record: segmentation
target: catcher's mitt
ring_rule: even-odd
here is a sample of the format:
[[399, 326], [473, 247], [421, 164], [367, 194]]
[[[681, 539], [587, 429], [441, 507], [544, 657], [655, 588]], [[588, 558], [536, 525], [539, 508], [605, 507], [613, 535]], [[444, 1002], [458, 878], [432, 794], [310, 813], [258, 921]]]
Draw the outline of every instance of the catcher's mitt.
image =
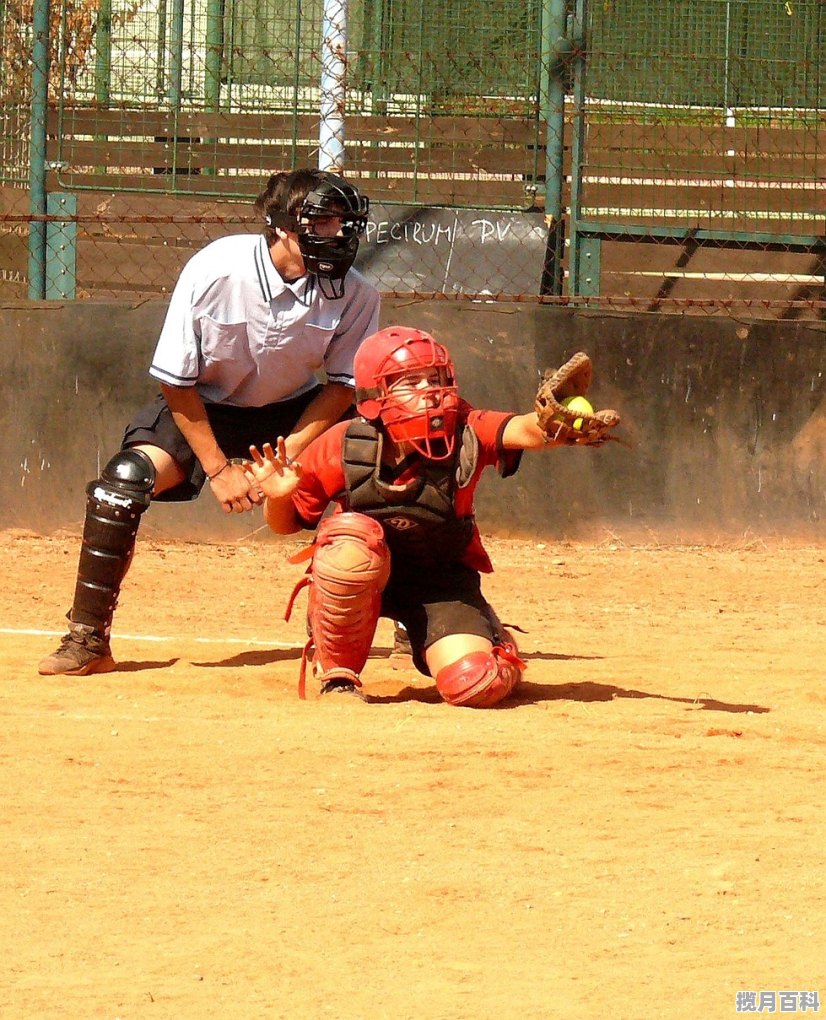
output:
[[593, 375], [592, 362], [585, 352], [578, 352], [556, 371], [547, 370], [535, 398], [535, 407], [538, 423], [547, 440], [570, 444], [599, 445], [609, 440], [618, 439], [609, 432], [619, 424], [621, 418], [615, 410], [605, 409], [589, 413], [579, 410], [571, 410], [563, 403], [568, 397], [585, 396], [590, 386]]

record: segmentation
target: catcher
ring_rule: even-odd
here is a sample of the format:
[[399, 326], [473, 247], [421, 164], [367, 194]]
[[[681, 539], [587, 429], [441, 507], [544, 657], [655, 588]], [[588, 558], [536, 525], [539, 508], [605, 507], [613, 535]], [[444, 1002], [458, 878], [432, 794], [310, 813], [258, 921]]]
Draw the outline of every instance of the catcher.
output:
[[[302, 663], [301, 696], [309, 653], [322, 694], [341, 692], [361, 695], [361, 675], [380, 615], [399, 621], [408, 629], [416, 669], [433, 678], [444, 701], [457, 706], [491, 707], [512, 694], [525, 667], [512, 640], [481, 593], [480, 574], [493, 570], [474, 519], [474, 492], [484, 468], [495, 466], [503, 478], [516, 473], [523, 451], [561, 445], [600, 445], [620, 421], [616, 412], [604, 410], [592, 415], [569, 412], [563, 400], [587, 392], [592, 374], [589, 356], [579, 353], [541, 384], [534, 411], [523, 414], [474, 409], [458, 395], [454, 367], [447, 349], [426, 332], [394, 325], [365, 339], [355, 357], [356, 408], [361, 417], [335, 425], [304, 449], [300, 462], [287, 457], [284, 441], [252, 448], [248, 473], [265, 495], [264, 516], [272, 531], [283, 534], [318, 526], [307, 577], [295, 588], [287, 616], [298, 589], [309, 584], [310, 637]], [[337, 503], [339, 513], [323, 516], [330, 501]]]

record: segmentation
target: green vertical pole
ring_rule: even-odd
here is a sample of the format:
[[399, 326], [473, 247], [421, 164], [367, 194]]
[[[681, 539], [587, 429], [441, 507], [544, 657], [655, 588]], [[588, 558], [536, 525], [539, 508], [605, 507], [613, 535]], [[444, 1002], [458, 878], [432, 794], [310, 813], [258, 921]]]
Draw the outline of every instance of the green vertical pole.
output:
[[[234, 71], [237, 9], [237, 4], [228, 0], [229, 6], [229, 16], [225, 6], [224, 11], [224, 28], [226, 52], [226, 79], [222, 99], [224, 108], [231, 109]], [[299, 12], [297, 12], [295, 20], [299, 20]]]
[[178, 123], [182, 102], [183, 62], [184, 30], [184, 0], [173, 0], [169, 40], [170, 54], [170, 78], [168, 100], [173, 116], [174, 129], [169, 140], [172, 146], [172, 174], [177, 173], [178, 151], [179, 140]]
[[[5, 25], [6, 5], [5, 0], [0, 0], [0, 29], [4, 34], [6, 30]], [[2, 47], [0, 47], [0, 73], [2, 73], [3, 67], [3, 58]]]
[[[424, 0], [420, 0], [419, 5], [418, 63], [417, 76], [417, 92], [420, 97], [427, 96], [426, 101], [431, 117], [433, 110], [433, 89], [439, 85], [433, 79], [433, 55], [428, 53], [431, 65], [429, 72], [425, 77], [424, 68], [425, 46], [424, 24], [425, 20], [425, 7]], [[421, 137], [422, 119], [422, 101], [416, 104], [415, 116], [416, 126], [415, 144], [413, 148], [414, 193], [413, 198], [414, 202], [418, 199], [419, 185], [418, 167], [421, 148], [419, 142]]]
[[112, 19], [112, 0], [100, 0], [96, 32], [95, 85], [95, 94], [97, 103], [104, 108], [108, 108], [111, 94]]
[[76, 299], [77, 247], [77, 223], [75, 218], [77, 213], [77, 197], [72, 194], [54, 192], [47, 195], [47, 207], [49, 215], [57, 217], [62, 215], [73, 219], [62, 220], [57, 219], [48, 221], [46, 233], [47, 264], [46, 269], [45, 296], [47, 300]]
[[[207, 113], [218, 113], [220, 106], [221, 82], [221, 70], [223, 55], [223, 40], [224, 30], [223, 11], [224, 7], [223, 0], [208, 0], [207, 11], [205, 67], [204, 102]], [[217, 138], [204, 138], [204, 148], [214, 146], [217, 142]], [[202, 171], [206, 175], [212, 175], [214, 171], [212, 166], [205, 166]]]
[[570, 270], [569, 294], [581, 297], [598, 297], [600, 293], [601, 279], [601, 254], [602, 240], [598, 237], [578, 234], [572, 238], [571, 257], [576, 244], [576, 260], [575, 267]]
[[562, 58], [566, 32], [566, 0], [543, 0], [542, 20], [540, 109], [546, 124], [545, 211], [548, 232], [545, 261], [540, 286], [540, 294], [561, 295], [563, 287], [564, 230], [562, 198], [563, 174], [564, 90]]
[[[49, 61], [49, 0], [34, 0], [32, 32], [33, 36], [32, 61], [32, 85], [30, 143], [30, 215], [42, 217], [46, 215], [46, 152]], [[28, 270], [29, 276], [29, 299], [38, 300], [45, 298], [46, 284], [46, 220], [30, 221]]]
[[158, 28], [156, 70], [156, 90], [160, 101], [166, 96], [166, 82], [165, 78], [167, 61], [166, 46], [167, 22], [167, 0], [158, 0]]
[[296, 169], [298, 163], [297, 152], [299, 129], [299, 114], [303, 111], [300, 103], [301, 63], [303, 56], [302, 40], [303, 28], [303, 12], [301, 0], [297, 0], [295, 11], [295, 23], [294, 46], [295, 59], [293, 64], [292, 125], [291, 147], [292, 157], [291, 169]]
[[[95, 39], [96, 46], [95, 63], [95, 94], [98, 107], [102, 109], [109, 109], [111, 94], [112, 23], [112, 0], [100, 0]], [[96, 140], [106, 141], [108, 136], [104, 134], [95, 134]], [[106, 166], [100, 166], [96, 168], [96, 173], [106, 174]]]
[[[371, 115], [376, 116], [384, 116], [387, 112], [387, 80], [385, 56], [387, 45], [387, 33], [385, 7], [385, 0], [371, 0], [365, 6], [365, 23], [364, 27], [365, 49], [369, 55], [365, 63], [368, 70], [368, 78], [371, 97]], [[378, 152], [378, 142], [372, 142], [369, 146]], [[378, 177], [377, 171], [372, 171], [370, 177]]]
[[223, 48], [223, 0], [208, 0], [207, 11], [204, 98], [206, 111], [218, 111], [220, 103], [220, 89]]
[[180, 109], [182, 96], [183, 65], [184, 25], [184, 0], [173, 0], [169, 39], [169, 59], [170, 76], [168, 97], [170, 106], [176, 112]]
[[[585, 154], [586, 99], [585, 94], [585, 61], [580, 59], [575, 63], [573, 96], [574, 102], [571, 162], [571, 194], [569, 216], [569, 289], [570, 295], [586, 295], [591, 296], [599, 294], [599, 262], [600, 246], [598, 242], [585, 244], [580, 235], [582, 196], [582, 176]], [[587, 0], [577, 0], [573, 26], [574, 39], [584, 40], [587, 11]]]
[[385, 4], [384, 0], [373, 0], [370, 12], [370, 40], [369, 44], [372, 55], [371, 89], [373, 100], [373, 113], [377, 115], [385, 115], [387, 110], [386, 69], [385, 57], [386, 35], [386, 25]]

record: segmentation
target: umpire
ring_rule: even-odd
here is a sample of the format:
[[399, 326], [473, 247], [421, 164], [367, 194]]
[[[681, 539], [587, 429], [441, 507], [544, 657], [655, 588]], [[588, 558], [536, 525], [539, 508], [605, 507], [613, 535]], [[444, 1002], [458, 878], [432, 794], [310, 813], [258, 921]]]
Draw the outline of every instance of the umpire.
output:
[[[351, 183], [330, 172], [303, 169], [274, 174], [254, 205], [264, 222], [263, 233], [231, 235], [214, 241], [190, 258], [177, 281], [149, 372], [160, 384], [161, 396], [138, 412], [125, 430], [121, 448], [87, 487], [86, 516], [69, 628], [56, 650], [39, 664], [40, 675], [86, 675], [115, 669], [108, 638], [120, 588], [133, 554], [140, 518], [153, 500], [182, 501], [196, 499], [206, 481], [225, 512], [247, 512], [263, 498], [232, 458], [248, 458], [249, 448], [285, 435], [287, 456], [294, 458], [314, 439], [346, 414], [353, 401], [353, 357], [363, 339], [378, 330], [379, 294], [352, 265], [367, 221], [368, 202]], [[327, 383], [319, 384], [316, 373], [323, 368]]]

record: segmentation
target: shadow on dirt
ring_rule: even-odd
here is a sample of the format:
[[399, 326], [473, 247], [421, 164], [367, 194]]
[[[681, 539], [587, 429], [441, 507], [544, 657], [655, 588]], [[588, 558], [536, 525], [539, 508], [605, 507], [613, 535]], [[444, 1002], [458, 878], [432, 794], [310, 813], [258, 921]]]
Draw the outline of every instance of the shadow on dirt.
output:
[[589, 682], [570, 683], [557, 685], [544, 685], [523, 681], [517, 693], [509, 704], [517, 705], [521, 703], [543, 701], [607, 702], [620, 698], [643, 699], [653, 698], [679, 704], [686, 704], [698, 709], [739, 714], [743, 713], [764, 714], [771, 710], [767, 707], [755, 704], [741, 703], [729, 703], [708, 697], [689, 698], [662, 695], [657, 693], [623, 688], [614, 685]]
[[[763, 715], [771, 710], [767, 707], [754, 704], [729, 703], [706, 697], [694, 698], [682, 698], [591, 682], [572, 683], [559, 685], [544, 685], [523, 680], [515, 695], [494, 709], [505, 710], [543, 701], [565, 701], [586, 703], [597, 702], [609, 702], [619, 698], [644, 699], [651, 698], [690, 706], [696, 709], [738, 714], [750, 713]], [[367, 695], [367, 701], [371, 703], [398, 703], [409, 702], [438, 703], [441, 699], [434, 687], [421, 688], [408, 686], [391, 696]]]
[[125, 661], [116, 663], [115, 668], [112, 672], [125, 673], [139, 672], [144, 670], [163, 669], [168, 668], [176, 664], [179, 660], [178, 657], [166, 660]]
[[282, 661], [297, 661], [301, 659], [302, 651], [300, 647], [285, 649], [272, 649], [243, 652], [221, 660], [211, 661], [192, 662], [192, 666], [205, 668], [247, 666], [260, 666]]
[[524, 652], [520, 651], [519, 655], [525, 662], [545, 660], [548, 661], [573, 661], [577, 660], [590, 661], [597, 661], [603, 659], [603, 656], [596, 655], [572, 654], [548, 652]]
[[[265, 649], [243, 652], [221, 660], [192, 662], [193, 666], [205, 668], [267, 665], [276, 662], [301, 660], [302, 648], [297, 646], [289, 649]], [[540, 660], [598, 660], [601, 656], [572, 655], [560, 653], [530, 652], [521, 655], [525, 661]], [[394, 650], [388, 647], [374, 646], [370, 652], [369, 659], [388, 659]], [[126, 664], [117, 667], [124, 670], [143, 668], [152, 668], [152, 664]], [[172, 664], [179, 660], [175, 659], [165, 663], [157, 663], [158, 668]]]

